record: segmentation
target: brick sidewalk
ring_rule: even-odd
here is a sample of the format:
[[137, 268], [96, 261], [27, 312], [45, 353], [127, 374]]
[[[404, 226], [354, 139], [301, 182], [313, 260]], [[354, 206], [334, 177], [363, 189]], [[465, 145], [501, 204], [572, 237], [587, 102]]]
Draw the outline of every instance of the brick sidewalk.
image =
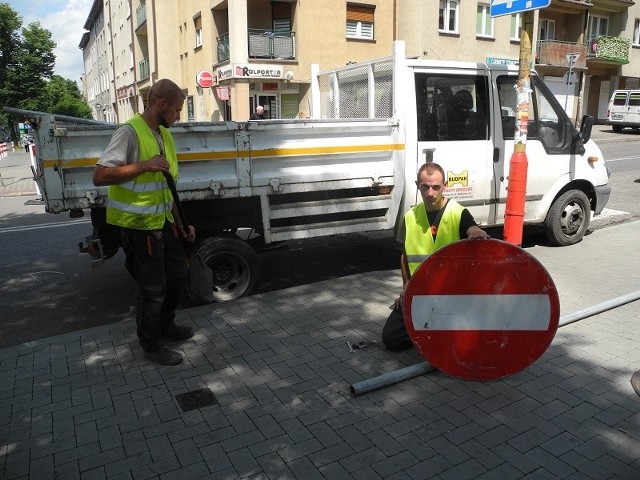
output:
[[[561, 328], [544, 356], [522, 372], [495, 382], [464, 382], [435, 371], [355, 398], [349, 391], [350, 384], [423, 361], [412, 351], [394, 355], [376, 345], [350, 353], [345, 342], [376, 341], [401, 281], [397, 271], [363, 274], [245, 298], [240, 301], [179, 311], [180, 321], [198, 326], [198, 335], [178, 347], [186, 357], [180, 367], [159, 367], [144, 360], [136, 340], [133, 322], [123, 322], [36, 341], [0, 350], [0, 470], [4, 479], [266, 479], [477, 479], [555, 478], [640, 479], [640, 401], [628, 381], [640, 363], [637, 301]], [[557, 248], [537, 246], [526, 249], [546, 267], [558, 287], [563, 315], [635, 290], [640, 284], [640, 221], [597, 230], [576, 246]], [[184, 412], [176, 396], [208, 387], [218, 403]]]

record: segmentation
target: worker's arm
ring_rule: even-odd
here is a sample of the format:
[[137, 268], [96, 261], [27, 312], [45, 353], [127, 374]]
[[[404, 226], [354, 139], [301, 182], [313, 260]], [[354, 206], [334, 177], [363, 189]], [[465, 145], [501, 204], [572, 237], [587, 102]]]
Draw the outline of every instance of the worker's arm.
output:
[[144, 173], [151, 172], [164, 172], [169, 171], [169, 164], [164, 157], [158, 155], [146, 161], [116, 166], [111, 166], [107, 167], [102, 165], [96, 165], [93, 176], [93, 182], [95, 186], [105, 186], [123, 183], [131, 180]]

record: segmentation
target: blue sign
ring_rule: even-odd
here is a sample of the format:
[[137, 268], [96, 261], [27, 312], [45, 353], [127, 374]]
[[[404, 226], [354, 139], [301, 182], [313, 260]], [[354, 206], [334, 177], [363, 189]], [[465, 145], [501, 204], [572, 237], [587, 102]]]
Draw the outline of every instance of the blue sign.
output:
[[509, 15], [520, 12], [544, 8], [550, 5], [551, 0], [491, 0], [490, 11], [490, 17], [496, 17], [505, 15]]

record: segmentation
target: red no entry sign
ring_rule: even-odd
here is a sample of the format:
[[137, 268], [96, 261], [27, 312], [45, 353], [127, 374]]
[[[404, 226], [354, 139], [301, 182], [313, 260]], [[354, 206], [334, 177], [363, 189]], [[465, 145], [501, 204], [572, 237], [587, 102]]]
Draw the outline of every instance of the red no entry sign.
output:
[[556, 288], [546, 269], [533, 257], [515, 245], [497, 240], [463, 240], [443, 248], [428, 257], [413, 275], [406, 290], [404, 308], [405, 323], [409, 334], [420, 354], [435, 367], [450, 375], [469, 380], [493, 380], [518, 372], [530, 365], [544, 353], [551, 342], [558, 327], [560, 307]]

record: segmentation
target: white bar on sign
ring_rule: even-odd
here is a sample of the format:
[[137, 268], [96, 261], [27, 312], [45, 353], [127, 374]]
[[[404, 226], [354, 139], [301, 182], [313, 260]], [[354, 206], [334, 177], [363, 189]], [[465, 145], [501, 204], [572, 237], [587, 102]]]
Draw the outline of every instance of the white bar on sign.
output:
[[498, 295], [414, 295], [411, 304], [411, 318], [415, 330], [446, 330], [450, 331], [461, 330], [505, 330], [546, 331], [549, 327], [551, 306], [548, 295], [538, 294], [502, 294]]

